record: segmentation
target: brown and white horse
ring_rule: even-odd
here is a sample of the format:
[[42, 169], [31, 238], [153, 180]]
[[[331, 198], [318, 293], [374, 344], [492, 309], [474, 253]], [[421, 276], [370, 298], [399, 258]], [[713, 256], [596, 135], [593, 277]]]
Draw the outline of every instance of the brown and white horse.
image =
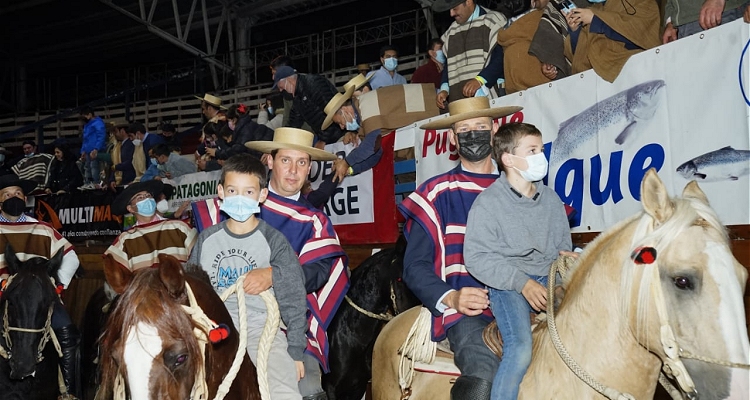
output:
[[[168, 255], [159, 255], [159, 268], [147, 268], [131, 272], [109, 258], [105, 258], [105, 275], [109, 284], [120, 296], [108, 319], [101, 343], [101, 378], [97, 399], [119, 399], [144, 400], [197, 398], [196, 394], [207, 394], [209, 400], [214, 398], [238, 351], [239, 336], [222, 301], [210, 285], [204, 280], [185, 274], [179, 261]], [[184, 310], [190, 303], [189, 287], [191, 288], [195, 301], [205, 315], [217, 324], [224, 324], [230, 330], [227, 338], [215, 344], [207, 342], [203, 352], [195, 333], [205, 329]], [[256, 371], [243, 347], [239, 350], [245, 353], [237, 376], [224, 399], [260, 399]]]
[[[557, 332], [570, 357], [597, 382], [618, 392], [629, 394], [635, 399], [653, 399], [662, 366], [669, 365], [686, 397], [705, 399], [748, 399], [750, 374], [746, 366], [750, 360], [750, 347], [742, 298], [748, 275], [746, 269], [732, 256], [726, 231], [709, 205], [705, 195], [695, 182], [688, 183], [681, 198], [670, 198], [655, 171], [651, 170], [645, 176], [641, 186], [643, 212], [617, 224], [588, 245], [565, 282], [565, 296], [556, 312]], [[532, 362], [520, 387], [520, 399], [587, 399], [603, 397], [575, 375], [558, 354], [551, 340], [547, 323], [541, 323], [534, 329]], [[373, 396], [377, 400], [402, 398], [398, 378], [399, 349], [418, 313], [411, 310], [394, 319], [382, 332], [376, 343], [373, 356]], [[427, 374], [415, 371], [411, 399], [449, 399], [450, 375]]]

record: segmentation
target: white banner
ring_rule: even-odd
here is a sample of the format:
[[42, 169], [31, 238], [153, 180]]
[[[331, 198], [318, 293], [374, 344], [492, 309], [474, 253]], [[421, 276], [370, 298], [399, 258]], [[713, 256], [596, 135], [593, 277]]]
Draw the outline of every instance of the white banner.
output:
[[221, 176], [221, 170], [206, 172], [199, 172], [185, 175], [172, 179], [163, 179], [163, 183], [172, 185], [174, 188], [174, 193], [172, 197], [169, 201], [169, 211], [174, 212], [185, 202], [193, 202], [218, 197], [217, 188], [218, 182]]
[[[342, 183], [336, 188], [334, 193], [322, 209], [330, 218], [334, 225], [340, 225], [366, 223], [374, 223], [373, 178], [373, 173], [371, 169], [358, 175], [345, 177]], [[333, 164], [331, 161], [321, 162], [313, 161], [309, 177], [313, 189], [317, 189], [323, 180], [323, 176], [330, 175]], [[340, 142], [326, 145], [325, 149], [341, 157], [345, 156], [355, 148], [354, 144], [345, 145]]]
[[[672, 194], [679, 194], [690, 180], [697, 180], [722, 220], [727, 225], [750, 223], [750, 108], [744, 96], [750, 82], [750, 57], [743, 52], [749, 36], [747, 24], [737, 21], [636, 55], [630, 59], [614, 83], [608, 83], [590, 71], [494, 100], [493, 107], [516, 105], [525, 107], [522, 111], [500, 122], [520, 121], [533, 124], [542, 132], [551, 169], [545, 183], [554, 188], [563, 201], [577, 210], [575, 231], [601, 231], [640, 210], [640, 183], [645, 171], [654, 166]], [[456, 166], [458, 158], [446, 131], [424, 131], [410, 126], [397, 131], [397, 135], [414, 135], [418, 183]]]

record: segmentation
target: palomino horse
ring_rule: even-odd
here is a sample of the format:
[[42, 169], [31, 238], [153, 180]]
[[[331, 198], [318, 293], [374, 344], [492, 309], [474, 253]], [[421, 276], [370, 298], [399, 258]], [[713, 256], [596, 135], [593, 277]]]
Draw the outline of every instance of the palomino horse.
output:
[[[205, 280], [185, 274], [180, 262], [168, 255], [159, 255], [159, 268], [148, 268], [131, 272], [109, 258], [105, 258], [105, 274], [107, 281], [120, 296], [115, 307], [111, 311], [101, 343], [101, 384], [96, 398], [144, 400], [167, 399], [189, 399], [207, 391], [207, 399], [214, 399], [238, 352], [239, 335], [222, 301]], [[255, 370], [244, 347], [239, 349], [244, 355], [237, 377], [232, 383], [225, 399], [260, 399]], [[190, 306], [194, 313], [199, 306], [207, 317], [229, 329], [229, 337], [215, 344], [207, 341], [204, 353], [196, 336], [196, 330], [207, 336], [214, 336], [187, 314], [184, 306]], [[191, 292], [197, 305], [191, 303]]]
[[[398, 313], [419, 304], [418, 300], [401, 280], [406, 242], [402, 235], [394, 248], [385, 249], [368, 258], [352, 271], [350, 280], [351, 284], [347, 294], [348, 300], [342, 303], [327, 330], [329, 341], [329, 356], [331, 372], [323, 376], [323, 383], [329, 400], [360, 400], [364, 394], [371, 376], [371, 357], [376, 338], [385, 323]], [[362, 310], [357, 310], [351, 303]]]
[[59, 393], [58, 378], [58, 364], [59, 356], [53, 344], [53, 333], [51, 329], [51, 316], [55, 301], [59, 301], [54, 284], [51, 277], [55, 277], [62, 261], [63, 251], [58, 251], [51, 260], [37, 257], [20, 263], [9, 244], [6, 246], [5, 259], [11, 277], [2, 291], [0, 302], [0, 311], [3, 315], [3, 322], [0, 340], [2, 347], [0, 362], [0, 397], [7, 399], [25, 400], [30, 399], [38, 400], [57, 399]]
[[[641, 191], [643, 212], [619, 223], [602, 234], [587, 247], [565, 280], [566, 291], [555, 317], [557, 333], [570, 358], [595, 381], [610, 389], [610, 393], [628, 393], [632, 399], [653, 399], [662, 366], [676, 376], [685, 397], [705, 399], [747, 399], [750, 374], [746, 368], [750, 353], [742, 299], [748, 273], [731, 254], [727, 234], [698, 185], [691, 181], [685, 188], [681, 198], [670, 199], [664, 186], [653, 169], [642, 180]], [[519, 399], [586, 399], [603, 397], [574, 374], [559, 355], [550, 338], [553, 333], [544, 322], [535, 327], [531, 365], [521, 385]], [[411, 311], [396, 318], [385, 328], [376, 342], [373, 359], [373, 393], [375, 399], [398, 399], [401, 395], [398, 376], [399, 348], [418, 313]], [[414, 376], [412, 399], [449, 399], [450, 375], [422, 374], [417, 371]]]

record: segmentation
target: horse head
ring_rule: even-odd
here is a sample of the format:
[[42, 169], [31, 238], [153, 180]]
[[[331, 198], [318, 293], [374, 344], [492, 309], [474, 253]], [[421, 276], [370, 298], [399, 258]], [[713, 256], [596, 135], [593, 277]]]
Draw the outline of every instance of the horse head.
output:
[[[105, 276], [107, 281], [120, 296], [117, 305], [110, 316], [102, 340], [103, 354], [110, 355], [102, 358], [102, 383], [100, 387], [105, 398], [111, 398], [116, 390], [127, 390], [131, 399], [136, 400], [158, 399], [162, 398], [185, 399], [190, 398], [198, 371], [202, 369], [204, 360], [197, 340], [193, 333], [195, 326], [189, 315], [185, 313], [182, 306], [188, 303], [183, 269], [179, 261], [169, 255], [159, 255], [159, 268], [142, 269], [132, 272], [109, 257], [105, 259]], [[117, 388], [118, 375], [122, 377], [127, 388]]]
[[11, 379], [22, 379], [35, 375], [37, 364], [43, 360], [42, 353], [51, 335], [51, 317], [54, 303], [58, 298], [54, 281], [63, 258], [63, 249], [59, 250], [50, 260], [36, 256], [24, 262], [19, 261], [11, 245], [7, 244], [5, 251], [5, 258], [10, 277], [4, 284], [0, 301], [0, 311], [3, 315], [1, 338], [2, 346], [7, 353]]
[[[571, 324], [581, 312], [604, 312], [611, 327], [597, 327], [597, 334], [607, 338], [611, 358], [624, 358], [620, 367], [610, 365], [610, 375], [615, 376], [617, 368], [622, 368], [619, 380], [610, 382], [621, 391], [630, 388], [636, 397], [653, 390], [660, 367], [678, 383], [679, 388], [691, 398], [724, 399], [736, 395], [736, 390], [747, 392], [748, 371], [739, 368], [748, 363], [750, 351], [744, 313], [743, 296], [748, 275], [746, 270], [734, 257], [729, 246], [728, 234], [709, 204], [705, 194], [693, 180], [685, 187], [681, 197], [670, 198], [663, 183], [652, 168], [644, 177], [641, 186], [642, 213], [622, 222], [592, 242], [578, 261], [560, 308], [559, 318]], [[636, 369], [634, 365], [646, 366], [639, 376], [627, 369]], [[586, 360], [592, 370], [597, 369], [600, 361]], [[594, 300], [591, 295], [592, 291], [602, 292]], [[581, 330], [583, 324], [579, 320], [577, 329]]]

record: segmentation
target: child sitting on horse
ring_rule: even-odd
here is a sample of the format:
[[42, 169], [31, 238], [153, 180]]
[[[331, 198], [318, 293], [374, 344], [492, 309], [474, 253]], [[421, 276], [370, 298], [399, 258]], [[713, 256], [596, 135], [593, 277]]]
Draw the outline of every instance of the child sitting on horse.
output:
[[[208, 275], [215, 290], [219, 293], [232, 286], [242, 274], [246, 276], [242, 287], [246, 293], [247, 311], [247, 349], [252, 361], [256, 364], [259, 342], [266, 319], [266, 306], [259, 295], [261, 291], [253, 281], [251, 271], [264, 268], [272, 268], [273, 293], [279, 306], [281, 318], [286, 326], [286, 334], [279, 329], [271, 346], [268, 364], [268, 379], [273, 399], [301, 399], [297, 382], [304, 376], [303, 355], [307, 344], [306, 295], [303, 272], [296, 254], [284, 235], [255, 216], [268, 193], [265, 167], [258, 159], [248, 154], [241, 154], [230, 157], [224, 164], [217, 190], [222, 202], [220, 208], [230, 218], [202, 231], [190, 256], [189, 264], [201, 267]], [[225, 303], [236, 327], [240, 327], [237, 301], [231, 296]]]
[[572, 247], [569, 226], [564, 206], [556, 192], [539, 181], [546, 177], [548, 165], [543, 149], [542, 135], [535, 126], [523, 123], [511, 123], [500, 127], [494, 138], [492, 155], [503, 171], [495, 182], [477, 197], [468, 215], [464, 252], [466, 268], [474, 277], [489, 287], [490, 306], [503, 339], [503, 356], [493, 382], [491, 399], [517, 399], [520, 384], [531, 360], [532, 342], [529, 313], [546, 310], [547, 298], [547, 275], [550, 266], [562, 251], [567, 254]]

